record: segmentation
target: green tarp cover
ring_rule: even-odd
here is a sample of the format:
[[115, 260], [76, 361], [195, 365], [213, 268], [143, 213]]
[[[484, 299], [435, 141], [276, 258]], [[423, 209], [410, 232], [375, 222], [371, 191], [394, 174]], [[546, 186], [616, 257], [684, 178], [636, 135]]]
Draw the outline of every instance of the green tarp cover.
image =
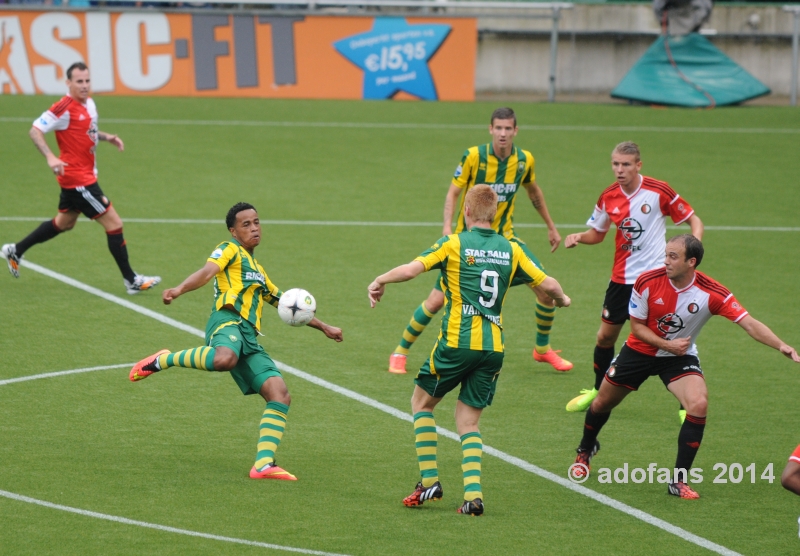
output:
[[[653, 104], [699, 107], [730, 105], [770, 93], [769, 89], [728, 57], [703, 36], [697, 33], [679, 37], [660, 37], [645, 53], [611, 93], [612, 97]], [[666, 40], [677, 68], [690, 83], [683, 79], [669, 60]], [[715, 99], [713, 103], [703, 91]]]

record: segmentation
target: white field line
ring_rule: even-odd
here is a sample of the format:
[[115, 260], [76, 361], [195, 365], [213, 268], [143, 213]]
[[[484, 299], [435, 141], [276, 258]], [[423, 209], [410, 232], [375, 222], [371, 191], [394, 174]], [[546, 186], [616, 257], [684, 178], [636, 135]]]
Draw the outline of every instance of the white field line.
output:
[[344, 556], [338, 554], [292, 547], [215, 535], [135, 520], [81, 509], [48, 502], [2, 490], [0, 490], [0, 496], [10, 499], [37, 505], [57, 510], [64, 511], [90, 517], [124, 524], [153, 529], [161, 531], [214, 540], [277, 550], [311, 555], [328, 556]]
[[[487, 129], [487, 124], [402, 123], [382, 122], [331, 122], [275, 121], [209, 120], [126, 119], [110, 118], [103, 118], [104, 123], [113, 124], [195, 126], [260, 127], [329, 128], [373, 129], [402, 129], [426, 131], [431, 130], [444, 130]], [[519, 125], [520, 130], [567, 132], [629, 132], [674, 133], [700, 133], [723, 134], [727, 133], [744, 134], [800, 134], [800, 128], [756, 128], [690, 127], [638, 126], [580, 126], [558, 125]], [[0, 117], [0, 123], [31, 123], [36, 118], [26, 117]]]
[[[261, 220], [262, 225], [330, 226], [377, 227], [441, 227], [441, 222], [392, 222], [370, 221], [328, 221], [306, 220]], [[224, 226], [224, 220], [204, 219], [161, 219], [139, 218], [124, 218], [122, 222], [135, 223], [158, 224], [179, 224]], [[718, 226], [708, 225], [703, 229], [714, 231], [741, 231], [788, 232], [800, 232], [800, 227], [737, 226]], [[52, 218], [50, 217], [0, 216], [0, 221], [40, 222]], [[515, 228], [547, 228], [544, 223], [515, 223]], [[569, 229], [587, 229], [586, 224], [559, 224], [558, 228]], [[89, 219], [79, 219], [78, 223], [90, 223]], [[669, 226], [670, 229], [685, 229], [687, 227]]]
[[[738, 553], [635, 508], [582, 486], [575, 484], [564, 478], [514, 456], [484, 444], [484, 452], [506, 462], [596, 501], [672, 534], [686, 541], [719, 554], [729, 556], [738, 556]], [[200, 330], [140, 306], [28, 261], [22, 260], [21, 264], [30, 269], [87, 292], [169, 325], [191, 333], [202, 338], [205, 334]], [[413, 423], [413, 417], [409, 414], [350, 390], [275, 360], [277, 367], [282, 371], [384, 412], [402, 420]], [[460, 438], [456, 433], [437, 426], [437, 433], [460, 443]]]
[[127, 367], [131, 367], [136, 363], [128, 363], [115, 365], [90, 367], [64, 371], [53, 372], [19, 377], [5, 380], [0, 380], [0, 386], [14, 383], [53, 377], [75, 374], [83, 373], [101, 370], [106, 370]]

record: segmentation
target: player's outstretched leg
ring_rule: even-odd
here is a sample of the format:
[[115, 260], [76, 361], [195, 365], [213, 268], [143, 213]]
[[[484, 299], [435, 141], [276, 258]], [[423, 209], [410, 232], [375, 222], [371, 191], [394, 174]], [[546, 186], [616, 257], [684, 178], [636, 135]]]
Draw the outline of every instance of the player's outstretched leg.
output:
[[389, 364], [389, 372], [397, 374], [405, 374], [407, 355], [413, 344], [430, 322], [436, 313], [428, 310], [423, 301], [415, 311], [401, 338], [400, 342], [390, 357]]
[[567, 412], [582, 412], [586, 410], [597, 395], [605, 373], [613, 362], [615, 347], [602, 347], [598, 345], [595, 347], [593, 361], [593, 368], [595, 376], [595, 383], [592, 389], [581, 389], [580, 395], [570, 400], [566, 406]]
[[14, 278], [19, 278], [20, 256], [17, 255], [16, 250], [16, 244], [4, 244], [0, 250], [2, 256], [6, 259], [9, 271]]
[[129, 375], [130, 381], [139, 381], [155, 373], [174, 366], [210, 371], [216, 370], [213, 363], [216, 352], [216, 348], [205, 346], [172, 353], [167, 350], [162, 350], [138, 362], [131, 370]]
[[464, 504], [458, 509], [458, 513], [473, 515], [482, 515], [484, 508], [482, 500], [481, 481], [482, 459], [482, 438], [480, 432], [470, 432], [461, 436], [462, 452], [462, 470], [464, 486]]
[[270, 479], [296, 481], [297, 477], [277, 466], [275, 459], [275, 453], [281, 441], [285, 428], [289, 406], [275, 401], [269, 401], [263, 413], [260, 425], [260, 435], [258, 443], [258, 450], [255, 463], [250, 472], [249, 476], [253, 479]]
[[550, 335], [555, 316], [556, 310], [555, 306], [549, 306], [537, 301], [536, 306], [535, 313], [537, 329], [536, 334], [536, 343], [532, 354], [533, 358], [536, 362], [550, 364], [555, 370], [563, 372], [569, 371], [573, 368], [573, 364], [559, 356], [560, 350], [553, 350], [550, 345]]
[[438, 435], [436, 431], [436, 425], [433, 414], [429, 412], [419, 412], [414, 415], [415, 441], [417, 457], [421, 475], [421, 480], [417, 485], [414, 492], [403, 500], [403, 504], [409, 507], [418, 506], [429, 500], [440, 500], [443, 495], [443, 490], [438, 477], [437, 455], [438, 441]]

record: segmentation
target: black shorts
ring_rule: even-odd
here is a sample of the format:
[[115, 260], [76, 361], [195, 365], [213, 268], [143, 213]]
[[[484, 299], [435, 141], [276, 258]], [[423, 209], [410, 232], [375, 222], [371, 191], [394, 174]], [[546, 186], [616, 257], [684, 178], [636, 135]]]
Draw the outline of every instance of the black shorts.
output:
[[111, 205], [111, 203], [102, 191], [97, 182], [90, 185], [78, 187], [73, 189], [62, 189], [61, 192], [58, 210], [62, 213], [73, 211], [79, 212], [91, 219], [95, 219], [105, 214]]
[[698, 358], [693, 355], [658, 357], [644, 354], [632, 349], [625, 343], [618, 356], [614, 359], [606, 372], [605, 379], [613, 385], [636, 391], [650, 376], [659, 376], [665, 386], [685, 376], [696, 375], [703, 377], [703, 373]]
[[614, 325], [623, 325], [629, 318], [629, 304], [633, 287], [633, 284], [621, 284], [611, 281], [606, 291], [601, 317], [604, 322]]

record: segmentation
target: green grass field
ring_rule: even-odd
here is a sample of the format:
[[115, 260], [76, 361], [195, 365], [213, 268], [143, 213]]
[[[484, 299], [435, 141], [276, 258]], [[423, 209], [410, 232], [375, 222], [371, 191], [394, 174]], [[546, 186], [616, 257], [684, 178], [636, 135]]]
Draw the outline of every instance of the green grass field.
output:
[[[242, 395], [225, 374], [175, 369], [133, 385], [126, 367], [12, 383], [4, 380], [58, 371], [131, 363], [163, 347], [176, 350], [201, 344], [198, 337], [24, 267], [19, 281], [0, 271], [0, 552], [7, 554], [276, 554], [280, 551], [100, 519], [10, 497], [8, 493], [70, 508], [211, 535], [331, 554], [701, 554], [706, 541], [743, 554], [797, 554], [800, 500], [780, 487], [778, 478], [788, 455], [800, 440], [796, 399], [800, 368], [723, 319], [711, 319], [698, 343], [711, 397], [708, 427], [695, 466], [704, 469], [698, 502], [666, 496], [664, 484], [599, 484], [595, 474], [583, 486], [683, 530], [669, 532], [490, 454], [482, 459], [486, 516], [471, 520], [455, 514], [461, 499], [460, 446], [440, 436], [439, 461], [446, 498], [413, 510], [400, 504], [418, 478], [411, 423], [287, 373], [293, 403], [277, 462], [300, 478], [294, 483], [249, 480], [263, 401]], [[228, 237], [222, 218], [235, 201], [251, 201], [266, 224], [257, 256], [279, 288], [303, 287], [316, 294], [319, 318], [344, 329], [345, 343], [335, 344], [314, 330], [285, 327], [269, 308], [265, 311], [263, 346], [278, 361], [407, 413], [413, 377], [387, 374], [386, 362], [413, 310], [432, 288], [434, 276], [391, 287], [378, 309], [369, 310], [365, 288], [374, 276], [419, 254], [439, 237], [443, 196], [464, 148], [488, 140], [489, 104], [154, 99], [98, 98], [102, 129], [125, 139], [124, 154], [103, 143], [98, 148], [99, 182], [123, 218], [133, 269], [161, 275], [169, 288], [202, 265], [215, 245]], [[537, 178], [562, 235], [581, 230], [601, 190], [613, 181], [608, 154], [620, 140], [636, 140], [643, 150], [644, 173], [664, 180], [690, 201], [707, 226], [703, 270], [730, 288], [745, 307], [791, 345], [799, 346], [798, 244], [800, 111], [784, 108], [730, 108], [707, 111], [588, 105], [515, 104], [521, 127], [516, 143], [535, 153]], [[506, 302], [506, 361], [494, 403], [480, 424], [485, 444], [564, 478], [581, 435], [583, 416], [564, 412], [566, 402], [592, 382], [591, 361], [599, 313], [611, 265], [613, 241], [550, 253], [538, 216], [527, 201], [517, 204], [518, 231], [573, 298], [573, 307], [558, 311], [552, 341], [576, 367], [564, 375], [532, 362], [534, 296], [516, 287]], [[0, 96], [0, 243], [17, 242], [57, 208], [58, 187], [27, 135], [31, 122], [54, 99]], [[99, 226], [83, 220], [73, 231], [28, 251], [26, 260], [196, 328], [204, 328], [211, 303], [211, 286], [164, 306], [157, 291], [127, 297]], [[678, 429], [677, 403], [654, 378], [612, 414], [593, 468], [673, 466]], [[714, 484], [715, 463], [755, 465], [756, 482]], [[435, 339], [436, 319], [411, 351], [409, 369], [420, 367]], [[438, 425], [453, 431], [454, 395], [437, 409]], [[769, 463], [776, 478], [772, 484], [758, 477]], [[215, 220], [220, 223], [156, 223], [160, 220]], [[355, 225], [363, 222], [426, 223], [430, 225]]]

